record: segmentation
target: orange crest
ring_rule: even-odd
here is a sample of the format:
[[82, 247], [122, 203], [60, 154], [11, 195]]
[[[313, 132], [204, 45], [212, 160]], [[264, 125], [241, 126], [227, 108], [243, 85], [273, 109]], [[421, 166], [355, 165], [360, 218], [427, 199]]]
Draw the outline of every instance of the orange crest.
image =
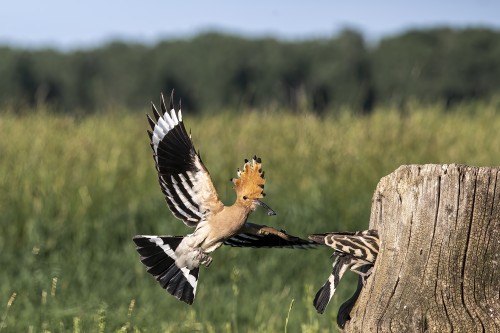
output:
[[264, 173], [261, 167], [261, 159], [255, 156], [251, 161], [246, 160], [242, 170], [238, 170], [237, 174], [239, 178], [233, 178], [232, 182], [236, 185], [232, 188], [236, 191], [238, 199], [248, 199], [252, 200], [262, 198], [265, 196], [264, 189], [264, 182], [265, 184]]

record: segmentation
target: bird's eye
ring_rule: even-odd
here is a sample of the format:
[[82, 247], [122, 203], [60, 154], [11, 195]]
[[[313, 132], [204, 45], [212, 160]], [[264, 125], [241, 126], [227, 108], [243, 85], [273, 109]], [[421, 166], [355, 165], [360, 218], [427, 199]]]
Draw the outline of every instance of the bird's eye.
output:
[[247, 196], [243, 196], [243, 199], [246, 200], [248, 199]]

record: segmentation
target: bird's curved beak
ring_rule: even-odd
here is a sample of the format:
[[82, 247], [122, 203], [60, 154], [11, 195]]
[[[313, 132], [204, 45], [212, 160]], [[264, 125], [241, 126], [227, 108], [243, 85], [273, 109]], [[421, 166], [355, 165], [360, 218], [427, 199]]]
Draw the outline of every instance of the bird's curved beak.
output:
[[261, 201], [257, 199], [255, 199], [254, 202], [258, 205], [266, 209], [267, 209], [268, 213], [267, 211], [268, 216], [271, 216], [276, 215], [276, 212], [268, 206], [268, 205]]

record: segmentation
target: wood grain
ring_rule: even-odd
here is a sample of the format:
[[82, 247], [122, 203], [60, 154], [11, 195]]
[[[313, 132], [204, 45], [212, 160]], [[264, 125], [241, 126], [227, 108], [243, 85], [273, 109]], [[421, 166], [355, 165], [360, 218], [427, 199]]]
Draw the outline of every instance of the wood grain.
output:
[[373, 196], [370, 223], [370, 229], [378, 229], [381, 245], [379, 255], [372, 275], [363, 289], [350, 315], [351, 319], [345, 327], [345, 332], [500, 332], [500, 168], [478, 167], [451, 164], [447, 165], [411, 165], [399, 167], [396, 171], [381, 179]]

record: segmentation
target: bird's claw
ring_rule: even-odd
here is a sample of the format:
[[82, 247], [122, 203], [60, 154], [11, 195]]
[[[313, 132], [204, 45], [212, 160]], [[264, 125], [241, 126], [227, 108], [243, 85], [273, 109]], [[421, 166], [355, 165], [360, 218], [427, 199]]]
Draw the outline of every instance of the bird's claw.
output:
[[214, 259], [207, 254], [200, 248], [196, 257], [200, 262], [200, 264], [204, 265], [207, 267], [209, 267], [213, 260]]
[[267, 227], [263, 227], [261, 228], [257, 231], [258, 236], [259, 235], [263, 235], [266, 236], [270, 234], [269, 228]]
[[363, 287], [365, 287], [368, 279], [370, 275], [371, 275], [373, 270], [373, 266], [371, 266], [366, 273], [360, 274], [360, 277], [361, 275]]

